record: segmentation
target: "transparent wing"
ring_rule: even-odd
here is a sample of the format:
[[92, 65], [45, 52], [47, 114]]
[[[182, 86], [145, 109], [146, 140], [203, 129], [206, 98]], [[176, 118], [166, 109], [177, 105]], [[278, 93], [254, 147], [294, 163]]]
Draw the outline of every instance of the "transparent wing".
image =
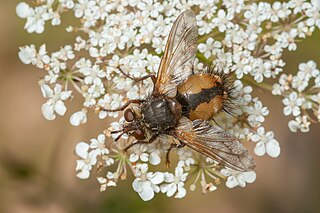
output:
[[193, 65], [197, 49], [197, 28], [195, 16], [194, 12], [191, 10], [187, 10], [181, 13], [174, 23], [170, 32], [163, 56], [161, 60], [160, 66], [158, 71], [157, 80], [154, 89], [154, 93], [161, 94], [166, 94], [167, 96], [174, 97], [176, 94], [176, 86], [184, 81], [188, 76], [192, 74], [193, 70]]
[[235, 138], [226, 131], [219, 127], [211, 126], [209, 122], [200, 120], [191, 121], [184, 117], [180, 119], [180, 123], [178, 127], [172, 133], [176, 138], [184, 143], [189, 147], [200, 153], [201, 153], [215, 160], [225, 166], [235, 170], [244, 171], [252, 171], [255, 167], [255, 162], [252, 156], [249, 155], [247, 149]]

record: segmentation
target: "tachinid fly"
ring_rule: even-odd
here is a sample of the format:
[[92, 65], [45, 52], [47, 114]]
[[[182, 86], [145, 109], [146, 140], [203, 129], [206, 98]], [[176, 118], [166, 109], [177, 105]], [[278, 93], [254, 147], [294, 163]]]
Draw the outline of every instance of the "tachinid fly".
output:
[[[174, 23], [169, 35], [168, 39], [158, 72], [157, 76], [150, 75], [134, 80], [141, 81], [147, 78], [152, 78], [154, 85], [153, 90], [150, 96], [144, 100], [130, 100], [122, 107], [113, 110], [107, 109], [101, 109], [109, 112], [125, 110], [124, 115], [126, 122], [122, 130], [111, 133], [121, 133], [117, 140], [125, 133], [136, 138], [136, 142], [129, 145], [125, 150], [137, 144], [152, 143], [157, 137], [162, 136], [172, 137], [171, 147], [168, 151], [167, 156], [167, 163], [169, 163], [168, 156], [171, 149], [185, 146], [185, 145], [231, 169], [242, 171], [252, 171], [255, 167], [255, 162], [246, 149], [238, 140], [222, 128], [216, 126], [212, 126], [209, 121], [213, 116], [225, 107], [225, 103], [229, 97], [228, 87], [224, 75], [209, 72], [205, 73], [194, 74], [193, 65], [197, 50], [197, 39], [198, 33], [195, 16], [193, 10], [188, 10], [181, 13]], [[125, 109], [131, 104], [138, 104], [138, 111], [131, 108]]]

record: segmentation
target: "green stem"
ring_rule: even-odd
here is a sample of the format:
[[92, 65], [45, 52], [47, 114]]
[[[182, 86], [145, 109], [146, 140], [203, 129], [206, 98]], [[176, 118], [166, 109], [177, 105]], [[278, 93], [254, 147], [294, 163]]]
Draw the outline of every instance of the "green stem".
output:
[[208, 64], [209, 60], [202, 54], [199, 52], [197, 52], [196, 56], [200, 61], [205, 63]]
[[199, 38], [197, 42], [198, 44], [201, 43], [205, 42], [209, 37], [214, 37], [215, 35], [215, 31], [212, 31], [212, 32]]
[[255, 86], [260, 88], [271, 92], [273, 88], [273, 86], [269, 84], [264, 82], [258, 83], [253, 79], [248, 77], [249, 76], [245, 76], [241, 79], [242, 81]]

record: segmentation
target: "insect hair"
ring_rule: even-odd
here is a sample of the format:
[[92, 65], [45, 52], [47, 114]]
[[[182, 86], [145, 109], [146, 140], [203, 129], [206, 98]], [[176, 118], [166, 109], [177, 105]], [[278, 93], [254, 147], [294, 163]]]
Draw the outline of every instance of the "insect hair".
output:
[[207, 65], [207, 69], [203, 72], [213, 75], [211, 76], [218, 76], [217, 81], [220, 77], [221, 81], [221, 84], [224, 89], [225, 94], [223, 97], [221, 110], [219, 112], [223, 111], [233, 116], [235, 116], [236, 104], [235, 105], [236, 100], [236, 96], [235, 91], [236, 93], [236, 88], [234, 85], [234, 81], [232, 78], [230, 73], [226, 73], [224, 72], [222, 67], [217, 65], [212, 62], [211, 62]]

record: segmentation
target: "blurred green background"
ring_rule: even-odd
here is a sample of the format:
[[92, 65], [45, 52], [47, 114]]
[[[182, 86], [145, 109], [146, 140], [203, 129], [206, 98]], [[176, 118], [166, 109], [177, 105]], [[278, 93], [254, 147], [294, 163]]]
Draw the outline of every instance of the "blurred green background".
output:
[[[0, 206], [0, 212], [12, 212], [16, 213], [35, 212], [141, 212], [145, 213], [156, 212], [199, 212], [203, 213], [212, 212], [226, 213], [241, 212], [277, 212], [320, 212], [320, 127], [313, 125], [310, 133], [304, 134], [299, 133], [295, 134], [291, 133], [287, 126], [288, 118], [283, 116], [281, 99], [257, 90], [257, 94], [270, 109], [270, 114], [267, 118], [266, 129], [275, 131], [276, 137], [280, 142], [283, 151], [277, 160], [268, 157], [256, 158], [257, 164], [257, 179], [255, 183], [249, 185], [244, 189], [239, 188], [229, 189], [221, 185], [216, 192], [208, 195], [202, 195], [199, 190], [193, 193], [189, 192], [183, 200], [168, 198], [159, 193], [151, 202], [143, 202], [132, 189], [131, 184], [132, 180], [120, 182], [119, 186], [100, 193], [98, 182], [94, 178], [84, 181], [76, 179], [74, 147], [77, 142], [95, 137], [107, 127], [108, 122], [99, 120], [89, 114], [89, 122], [85, 125], [76, 128], [69, 125], [68, 118], [72, 112], [79, 108], [80, 103], [75, 100], [68, 104], [67, 116], [59, 118], [51, 122], [45, 120], [41, 113], [41, 106], [44, 101], [36, 81], [44, 74], [31, 66], [27, 66], [21, 63], [17, 56], [19, 46], [32, 43], [39, 44], [46, 43], [49, 52], [56, 50], [62, 45], [70, 43], [74, 39], [71, 34], [65, 33], [63, 27], [48, 27], [43, 35], [30, 35], [23, 30], [24, 21], [15, 16], [15, 6], [20, 1], [12, 0], [1, 0], [0, 15], [0, 45], [1, 49], [0, 66]], [[320, 34], [318, 30], [313, 36], [298, 44], [298, 51], [291, 53], [286, 52], [284, 58], [287, 64], [285, 72], [296, 72], [298, 64], [310, 60], [315, 60], [320, 68]], [[68, 22], [62, 25], [67, 26]]]

